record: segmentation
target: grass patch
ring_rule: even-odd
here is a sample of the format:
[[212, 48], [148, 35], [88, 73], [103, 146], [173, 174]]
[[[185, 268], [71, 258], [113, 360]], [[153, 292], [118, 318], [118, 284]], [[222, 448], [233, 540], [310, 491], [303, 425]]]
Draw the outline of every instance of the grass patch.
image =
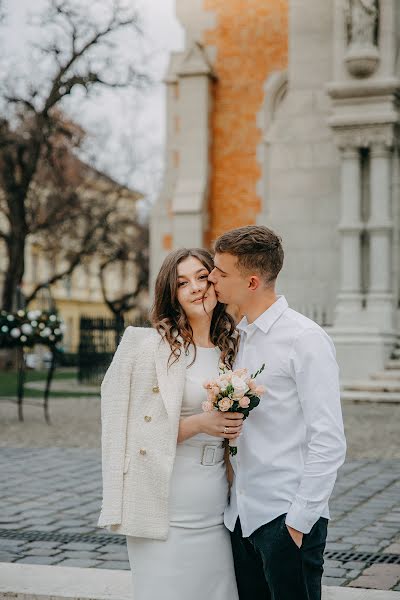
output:
[[[17, 393], [17, 372], [0, 372], [0, 397], [8, 396], [12, 396], [16, 397]], [[36, 398], [43, 398], [44, 391], [40, 390], [26, 389], [27, 383], [35, 381], [46, 381], [47, 371], [26, 371], [25, 388], [25, 396]], [[66, 397], [99, 396], [100, 392], [100, 385], [99, 387], [99, 391], [94, 390], [89, 392], [77, 392], [73, 391], [69, 392], [65, 391], [54, 391], [50, 390], [50, 397], [59, 398]], [[58, 372], [56, 370], [53, 379], [73, 380], [76, 379], [76, 371], [66, 372]]]

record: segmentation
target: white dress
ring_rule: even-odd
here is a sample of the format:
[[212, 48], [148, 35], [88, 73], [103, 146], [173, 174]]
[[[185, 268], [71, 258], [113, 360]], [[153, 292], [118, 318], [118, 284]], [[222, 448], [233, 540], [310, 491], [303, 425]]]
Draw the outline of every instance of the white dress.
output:
[[[133, 596], [134, 600], [213, 600], [238, 600], [229, 532], [224, 526], [223, 517], [228, 495], [228, 486], [223, 456], [222, 439], [204, 434], [198, 434], [178, 445], [171, 481], [169, 502], [170, 524], [168, 539], [164, 541], [127, 536], [127, 546], [133, 581]], [[205, 380], [215, 378], [218, 374], [219, 349], [213, 348], [200, 348], [194, 364], [187, 369], [181, 412], [183, 417], [201, 412], [201, 404], [206, 398], [206, 392], [202, 386]]]

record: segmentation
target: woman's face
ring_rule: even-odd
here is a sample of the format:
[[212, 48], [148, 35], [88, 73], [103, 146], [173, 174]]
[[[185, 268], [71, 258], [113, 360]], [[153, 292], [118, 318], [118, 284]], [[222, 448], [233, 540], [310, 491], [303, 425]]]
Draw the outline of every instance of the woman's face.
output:
[[195, 319], [206, 316], [210, 318], [217, 303], [217, 298], [215, 293], [213, 284], [209, 285], [208, 278], [209, 272], [199, 259], [190, 256], [179, 263], [177, 269], [178, 281], [177, 286], [177, 299], [179, 303], [189, 319]]

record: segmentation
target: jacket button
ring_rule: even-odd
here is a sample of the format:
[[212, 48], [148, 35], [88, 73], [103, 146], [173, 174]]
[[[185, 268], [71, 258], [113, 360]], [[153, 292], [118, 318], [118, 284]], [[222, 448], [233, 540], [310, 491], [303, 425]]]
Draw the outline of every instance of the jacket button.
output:
[[146, 455], [147, 453], [146, 449], [142, 448], [141, 448], [139, 452], [140, 452], [141, 455]]
[[151, 422], [152, 418], [151, 416], [146, 415], [145, 417], [144, 415], [144, 420], [147, 422]]
[[159, 388], [156, 384], [155, 386], [153, 386], [152, 390], [154, 393], [158, 393], [159, 392]]

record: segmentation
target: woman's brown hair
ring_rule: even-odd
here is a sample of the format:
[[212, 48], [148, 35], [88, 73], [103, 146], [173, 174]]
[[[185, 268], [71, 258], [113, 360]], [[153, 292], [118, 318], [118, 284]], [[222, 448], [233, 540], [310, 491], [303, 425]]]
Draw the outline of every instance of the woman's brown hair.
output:
[[[196, 348], [193, 338], [193, 332], [188, 319], [177, 298], [178, 282], [177, 268], [182, 261], [189, 257], [197, 258], [209, 272], [214, 268], [212, 254], [206, 250], [198, 248], [188, 249], [184, 248], [172, 252], [165, 258], [156, 280], [154, 302], [150, 314], [151, 323], [170, 345], [171, 351], [169, 362], [174, 358], [173, 362], [179, 359], [183, 349], [187, 354], [190, 343], [194, 346], [196, 355]], [[238, 341], [235, 329], [235, 322], [226, 310], [226, 305], [218, 302], [212, 314], [210, 330], [210, 338], [213, 344], [221, 350], [221, 360], [227, 367], [231, 368], [236, 354]]]

